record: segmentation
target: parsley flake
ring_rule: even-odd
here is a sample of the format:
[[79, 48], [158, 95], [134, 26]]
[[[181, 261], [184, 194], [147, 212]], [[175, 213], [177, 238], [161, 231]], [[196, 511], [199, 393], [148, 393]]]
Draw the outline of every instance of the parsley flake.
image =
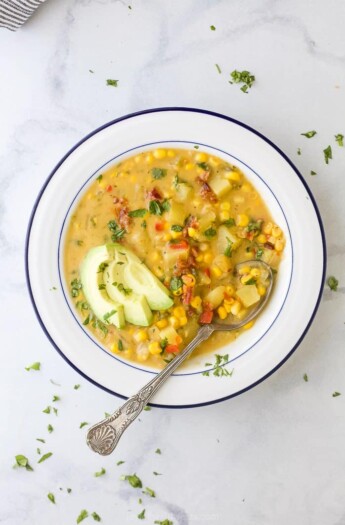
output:
[[323, 150], [325, 162], [327, 164], [329, 164], [329, 160], [332, 159], [332, 149], [330, 145], [328, 147]]
[[344, 135], [340, 134], [336, 134], [338, 135], [335, 135], [335, 139], [339, 146], [342, 147], [344, 146], [343, 139], [344, 139]]
[[148, 495], [153, 498], [157, 497], [155, 495], [155, 491], [154, 491], [148, 487], [146, 487], [145, 490], [142, 491], [143, 493]]
[[29, 463], [29, 461], [27, 457], [23, 455], [16, 455], [15, 458], [16, 463], [15, 466], [23, 467], [24, 468], [28, 471], [33, 471], [33, 469]]
[[115, 464], [118, 466], [119, 466], [125, 463], [125, 461], [120, 460]]
[[80, 384], [76, 384], [76, 386], [75, 384], [73, 388], [76, 390], [78, 390], [79, 389], [81, 385]]
[[211, 25], [210, 28], [213, 32], [214, 31], [216, 30], [216, 27], [213, 25]]
[[90, 423], [83, 421], [85, 422], [81, 422], [79, 428], [80, 429], [89, 424]]
[[315, 171], [311, 170], [310, 173], [311, 177], [312, 176], [318, 175], [317, 174]]
[[91, 516], [92, 516], [95, 521], [99, 522], [101, 521], [101, 517], [95, 512], [92, 512]]
[[155, 519], [154, 524], [161, 525], [173, 525], [173, 522], [171, 520], [167, 519], [161, 521], [160, 520], [156, 520]]
[[53, 402], [59, 401], [60, 399], [60, 397], [56, 395], [54, 395], [52, 399]]
[[118, 84], [119, 80], [109, 79], [108, 80], [107, 78], [106, 83], [109, 86], [118, 87]]
[[112, 220], [108, 222], [107, 226], [111, 233], [111, 238], [112, 242], [116, 242], [118, 240], [122, 239], [126, 232], [126, 230], [122, 228], [117, 224], [115, 220]]
[[133, 210], [128, 213], [129, 217], [135, 218], [136, 217], [144, 217], [147, 212], [148, 211], [144, 208], [140, 208], [140, 209]]
[[103, 476], [106, 472], [106, 470], [102, 467], [100, 471], [94, 473], [94, 476], [97, 477]]
[[158, 168], [153, 168], [152, 167], [151, 172], [153, 179], [158, 180], [163, 178], [167, 175], [167, 171], [166, 169]]
[[241, 83], [242, 85], [241, 90], [245, 93], [247, 93], [249, 88], [251, 88], [256, 79], [254, 75], [252, 75], [249, 71], [243, 70], [244, 71], [233, 70], [230, 75], [232, 80], [228, 82], [231, 84], [237, 83]]
[[41, 364], [40, 362], [37, 362], [33, 363], [33, 364], [26, 367], [25, 368], [26, 371], [35, 370], [35, 371], [39, 371], [40, 369]]
[[305, 373], [303, 376], [304, 381], [307, 382], [309, 381], [308, 375]]
[[49, 452], [45, 454], [39, 459], [38, 463], [41, 463], [51, 457], [54, 454], [51, 452]]
[[221, 70], [220, 66], [217, 64], [215, 64], [215, 66], [219, 74], [223, 73], [221, 71]]
[[55, 504], [55, 497], [53, 493], [48, 493], [48, 495], [47, 496], [50, 501], [54, 504]]
[[159, 449], [158, 447], [155, 451], [156, 454], [162, 454], [160, 447]]
[[208, 238], [210, 238], [216, 236], [216, 229], [215, 229], [211, 227], [209, 228], [205, 231], [204, 230], [204, 235]]
[[337, 391], [335, 391], [332, 395], [332, 397], [337, 397], [341, 395], [341, 393]]
[[84, 509], [85, 510], [82, 510], [77, 518], [76, 523], [78, 524], [82, 522], [83, 520], [89, 516], [88, 511]]
[[142, 482], [139, 477], [135, 474], [131, 475], [122, 476], [120, 479], [123, 480], [128, 481], [130, 485], [134, 488], [142, 488]]
[[334, 276], [329, 276], [327, 280], [327, 284], [332, 291], [337, 291], [338, 286], [339, 282]]
[[52, 425], [50, 423], [47, 427], [48, 432], [51, 433], [52, 433], [54, 429]]
[[311, 130], [313, 131], [304, 132], [306, 133], [301, 133], [302, 136], [304, 136], [309, 139], [310, 138], [314, 137], [317, 133], [315, 130]]
[[141, 519], [145, 519], [145, 509], [143, 509], [137, 516], [137, 518], [143, 520]]

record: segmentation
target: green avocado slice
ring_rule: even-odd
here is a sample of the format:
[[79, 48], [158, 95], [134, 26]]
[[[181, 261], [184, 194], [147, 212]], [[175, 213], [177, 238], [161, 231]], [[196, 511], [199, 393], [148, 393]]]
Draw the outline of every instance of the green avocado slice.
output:
[[153, 310], [164, 310], [169, 308], [174, 304], [173, 299], [169, 296], [169, 291], [136, 255], [129, 249], [117, 243], [107, 245], [109, 252], [114, 254], [114, 260], [118, 263], [123, 263], [118, 266], [123, 266], [123, 282], [126, 287], [132, 289], [138, 296], [142, 295], [146, 297], [149, 307]]
[[123, 307], [120, 303], [115, 302], [108, 297], [104, 290], [98, 287], [103, 284], [103, 274], [102, 265], [108, 264], [109, 258], [109, 253], [106, 246], [102, 245], [89, 250], [81, 264], [80, 271], [80, 277], [85, 297], [91, 309], [100, 321], [106, 324], [113, 324], [119, 328], [123, 328], [125, 324], [125, 319]]
[[134, 290], [129, 287], [124, 275], [127, 262], [118, 259], [113, 261], [104, 269], [103, 278], [108, 296], [113, 300], [123, 305], [125, 318], [129, 322], [135, 325], [144, 326], [149, 326], [152, 322], [153, 315], [145, 296], [137, 294]]

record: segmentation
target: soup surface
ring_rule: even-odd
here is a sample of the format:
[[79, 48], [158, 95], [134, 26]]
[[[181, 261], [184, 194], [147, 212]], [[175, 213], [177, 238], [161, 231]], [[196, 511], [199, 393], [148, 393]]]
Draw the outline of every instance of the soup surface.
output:
[[[69, 224], [65, 244], [65, 272], [72, 299], [85, 327], [111, 352], [131, 361], [142, 362], [156, 368], [162, 368], [194, 337], [201, 323], [208, 323], [217, 318], [230, 323], [244, 318], [248, 312], [266, 293], [268, 272], [244, 266], [235, 271], [236, 264], [248, 260], [262, 260], [277, 271], [285, 244], [283, 231], [273, 221], [261, 197], [239, 168], [199, 150], [196, 146], [195, 150], [173, 149], [159, 149], [144, 152], [120, 162], [98, 176], [90, 185], [77, 204]], [[242, 330], [252, 328], [252, 321], [240, 330], [230, 333], [216, 332], [195, 351], [193, 355], [213, 351], [237, 338]], [[95, 270], [88, 261], [98, 253], [108, 254]], [[111, 303], [114, 293], [117, 299], [104, 315], [98, 314], [100, 301]], [[131, 287], [125, 274], [126, 270], [131, 272], [131, 283], [138, 283]], [[89, 292], [92, 283], [97, 283], [97, 292]], [[116, 273], [116, 279], [110, 276], [110, 265]], [[161, 298], [158, 302], [153, 299], [155, 294]]]

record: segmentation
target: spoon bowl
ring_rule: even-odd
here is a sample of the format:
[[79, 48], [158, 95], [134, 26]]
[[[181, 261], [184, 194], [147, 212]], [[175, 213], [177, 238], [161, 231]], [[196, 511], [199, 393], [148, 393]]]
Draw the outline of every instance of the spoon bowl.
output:
[[214, 331], [231, 331], [239, 329], [257, 317], [267, 303], [272, 291], [273, 285], [273, 272], [269, 265], [262, 261], [258, 260], [252, 260], [240, 263], [235, 268], [235, 272], [239, 277], [239, 271], [243, 266], [261, 269], [262, 273], [261, 280], [263, 280], [267, 286], [265, 295], [251, 308], [246, 316], [237, 323], [228, 324], [220, 321], [202, 325], [194, 338], [179, 355], [174, 358], [170, 363], [149, 382], [110, 416], [104, 419], [90, 428], [87, 434], [87, 443], [92, 450], [102, 455], [108, 455], [113, 452], [120, 438], [127, 427], [137, 418], [151, 398], [169, 377], [185, 360], [201, 342], [209, 338]]

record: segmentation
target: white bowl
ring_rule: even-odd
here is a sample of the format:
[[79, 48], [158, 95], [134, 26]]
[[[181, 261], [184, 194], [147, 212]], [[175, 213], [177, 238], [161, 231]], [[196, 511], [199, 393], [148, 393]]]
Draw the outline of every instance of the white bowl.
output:
[[107, 351], [82, 325], [71, 302], [62, 269], [62, 257], [64, 238], [68, 221], [76, 203], [91, 181], [106, 167], [134, 154], [160, 145], [190, 149], [195, 145], [240, 167], [265, 200], [274, 219], [284, 230], [287, 242], [275, 287], [269, 305], [259, 317], [253, 328], [244, 333], [234, 342], [222, 348], [218, 353], [229, 353], [229, 368], [235, 368], [232, 377], [204, 376], [206, 356], [192, 358], [183, 369], [177, 371], [154, 397], [152, 405], [168, 407], [193, 407], [221, 401], [242, 393], [265, 379], [281, 366], [297, 347], [309, 328], [320, 301], [325, 274], [326, 257], [323, 227], [313, 196], [300, 174], [285, 154], [270, 141], [255, 130], [226, 116], [197, 109], [181, 108], [161, 108], [129, 115], [106, 124], [89, 135], [67, 153], [50, 175], [35, 204], [28, 230], [26, 250], [27, 281], [33, 305], [41, 325], [51, 342], [68, 363], [86, 378], [107, 391], [121, 397], [127, 397], [133, 394], [158, 372], [143, 365], [128, 362]]

